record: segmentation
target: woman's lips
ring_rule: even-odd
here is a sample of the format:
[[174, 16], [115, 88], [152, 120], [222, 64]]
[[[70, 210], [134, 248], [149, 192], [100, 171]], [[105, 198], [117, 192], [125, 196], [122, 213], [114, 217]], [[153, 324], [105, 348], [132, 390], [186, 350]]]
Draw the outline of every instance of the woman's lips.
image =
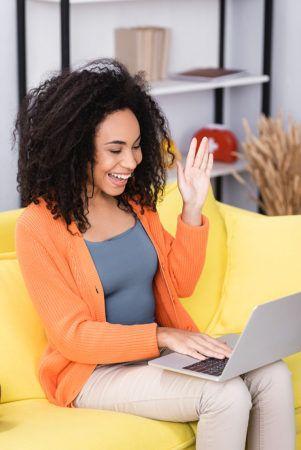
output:
[[122, 186], [126, 185], [126, 184], [128, 180], [128, 179], [123, 180], [119, 180], [114, 177], [113, 177], [108, 174], [108, 177], [112, 184], [116, 186]]

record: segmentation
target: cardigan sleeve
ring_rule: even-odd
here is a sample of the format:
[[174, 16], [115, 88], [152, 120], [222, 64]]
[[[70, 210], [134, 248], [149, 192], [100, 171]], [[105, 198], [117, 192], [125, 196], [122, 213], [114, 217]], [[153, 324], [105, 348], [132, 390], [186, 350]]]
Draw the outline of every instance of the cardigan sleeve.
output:
[[[157, 323], [140, 324], [130, 325], [114, 324], [92, 320], [87, 303], [77, 292], [74, 286], [64, 274], [64, 270], [68, 269], [68, 264], [60, 257], [53, 254], [45, 244], [36, 231], [26, 225], [17, 222], [15, 238], [16, 238], [16, 250], [19, 264], [24, 281], [31, 300], [41, 320], [49, 341], [63, 356], [71, 361], [90, 364], [106, 364], [143, 359], [150, 359], [160, 355], [157, 339]], [[59, 268], [64, 262], [64, 269]]]
[[208, 217], [201, 213], [201, 226], [189, 225], [182, 220], [181, 213], [177, 217], [177, 227], [175, 237], [173, 236], [162, 226], [164, 236], [165, 248], [167, 255], [168, 269], [176, 290], [179, 297], [188, 297], [192, 295], [203, 269], [205, 262], [209, 228], [209, 222]]

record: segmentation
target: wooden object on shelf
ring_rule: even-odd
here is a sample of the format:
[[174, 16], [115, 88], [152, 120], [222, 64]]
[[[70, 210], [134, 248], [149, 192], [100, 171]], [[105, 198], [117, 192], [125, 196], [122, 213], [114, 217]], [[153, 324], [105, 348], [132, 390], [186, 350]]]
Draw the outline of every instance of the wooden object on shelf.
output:
[[114, 29], [115, 43], [115, 58], [124, 64], [128, 68], [129, 72], [133, 75], [139, 71], [144, 71], [147, 81], [153, 81], [162, 79], [166, 77], [169, 51], [171, 30], [168, 28], [152, 26], [120, 28]]
[[206, 68], [196, 68], [185, 71], [174, 73], [169, 74], [170, 78], [183, 80], [190, 81], [200, 81], [198, 82], [210, 81], [226, 79], [231, 79], [248, 74], [247, 70], [236, 69], [216, 68], [208, 67]]

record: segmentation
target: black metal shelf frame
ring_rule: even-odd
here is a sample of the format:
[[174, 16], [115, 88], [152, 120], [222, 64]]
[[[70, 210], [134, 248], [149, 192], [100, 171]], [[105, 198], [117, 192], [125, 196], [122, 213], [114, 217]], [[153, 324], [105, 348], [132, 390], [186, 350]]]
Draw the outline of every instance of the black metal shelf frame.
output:
[[[270, 77], [268, 82], [262, 84], [262, 101], [261, 110], [266, 116], [270, 115], [271, 70], [272, 52], [273, 4], [273, 0], [264, 0], [264, 28], [263, 57], [262, 72]], [[26, 94], [27, 90], [26, 77], [26, 0], [17, 0], [17, 17], [18, 75], [18, 84], [19, 104]], [[70, 67], [70, 0], [60, 0], [61, 42], [61, 69]], [[225, 22], [226, 0], [219, 0], [219, 67], [224, 67], [225, 35]], [[214, 118], [216, 123], [223, 123], [224, 88], [218, 88], [214, 90], [215, 113]], [[218, 201], [222, 201], [222, 176], [215, 177], [216, 189], [215, 197]], [[258, 212], [265, 215], [265, 212], [258, 205]]]

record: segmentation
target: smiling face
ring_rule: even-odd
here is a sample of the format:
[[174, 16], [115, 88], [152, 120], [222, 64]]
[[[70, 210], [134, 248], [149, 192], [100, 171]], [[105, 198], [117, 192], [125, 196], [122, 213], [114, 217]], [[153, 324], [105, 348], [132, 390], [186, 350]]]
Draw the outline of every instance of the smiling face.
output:
[[[94, 192], [93, 199], [108, 201], [112, 200], [112, 197], [122, 194], [125, 188], [127, 182], [126, 178], [132, 175], [137, 166], [142, 160], [142, 153], [140, 145], [140, 128], [138, 120], [132, 111], [127, 109], [114, 112], [105, 118], [98, 128], [95, 137], [95, 147], [94, 184]], [[92, 196], [92, 188], [91, 167], [89, 163], [88, 169], [89, 171], [88, 195]]]

